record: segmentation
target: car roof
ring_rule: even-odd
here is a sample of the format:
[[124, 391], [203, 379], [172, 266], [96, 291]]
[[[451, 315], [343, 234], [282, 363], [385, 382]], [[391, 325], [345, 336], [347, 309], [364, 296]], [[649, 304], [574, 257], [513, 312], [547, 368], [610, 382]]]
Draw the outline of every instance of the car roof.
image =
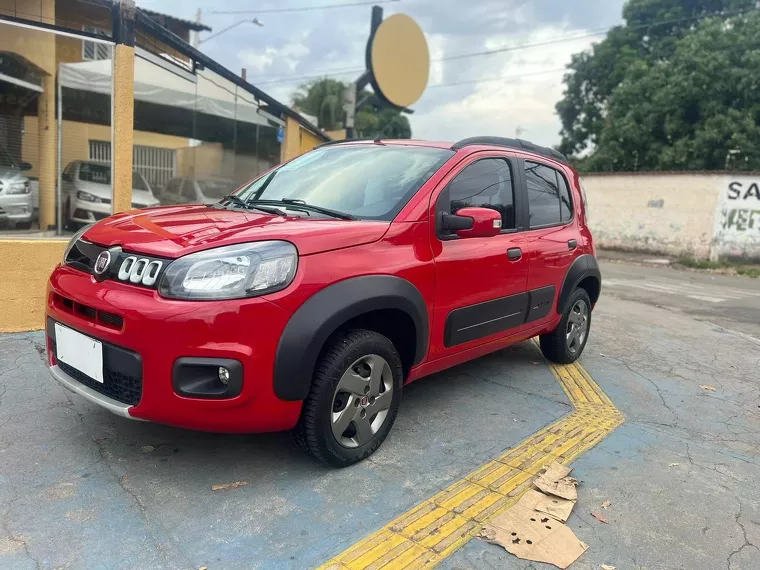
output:
[[410, 139], [388, 139], [331, 141], [318, 146], [317, 148], [335, 145], [367, 145], [378, 144], [396, 146], [416, 146], [446, 149], [457, 151], [466, 149], [471, 152], [476, 150], [489, 149], [509, 149], [544, 157], [570, 167], [568, 159], [560, 152], [548, 147], [543, 147], [522, 139], [515, 139], [485, 136], [483, 137], [474, 137], [463, 139], [455, 143], [440, 141], [430, 141]]

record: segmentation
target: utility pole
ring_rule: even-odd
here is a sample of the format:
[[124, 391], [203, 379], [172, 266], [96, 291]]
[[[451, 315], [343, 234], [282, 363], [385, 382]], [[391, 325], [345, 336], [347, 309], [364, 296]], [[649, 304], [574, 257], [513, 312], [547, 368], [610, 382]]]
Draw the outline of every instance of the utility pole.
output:
[[[357, 103], [357, 95], [370, 81], [373, 73], [368, 69], [354, 82], [348, 84], [344, 91], [343, 104], [343, 108], [346, 113], [345, 125], [346, 129], [346, 139], [354, 138], [355, 134], [355, 113], [364, 101]], [[379, 6], [373, 6], [371, 14], [370, 39], [383, 21], [383, 8]]]
[[[194, 31], [193, 42], [192, 44], [195, 49], [198, 49], [200, 42], [200, 31]], [[201, 8], [197, 8], [195, 19], [196, 24], [201, 24]]]

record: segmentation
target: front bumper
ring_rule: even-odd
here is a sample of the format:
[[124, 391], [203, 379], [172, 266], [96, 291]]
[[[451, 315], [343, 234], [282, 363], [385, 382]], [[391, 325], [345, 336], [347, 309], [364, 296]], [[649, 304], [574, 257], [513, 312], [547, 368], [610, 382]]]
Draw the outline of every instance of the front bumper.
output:
[[[47, 317], [118, 350], [129, 351], [139, 356], [142, 365], [139, 401], [133, 405], [108, 396], [93, 383], [87, 386], [62, 370], [55, 358], [54, 340], [48, 331], [48, 363], [51, 373], [60, 382], [89, 400], [122, 416], [204, 431], [249, 433], [292, 429], [298, 419], [302, 403], [279, 400], [275, 394], [272, 381], [275, 354], [280, 336], [290, 317], [289, 312], [262, 298], [214, 302], [195, 302], [164, 299], [153, 290], [109, 280], [99, 283], [90, 275], [62, 264], [53, 271], [48, 286]], [[188, 359], [228, 359], [242, 363], [242, 389], [232, 397], [191, 397], [179, 394], [173, 383], [175, 365]]]
[[33, 213], [32, 195], [30, 194], [22, 194], [0, 195], [0, 221], [5, 221], [15, 223], [26, 223], [31, 221]]
[[81, 396], [91, 402], [105, 408], [115, 414], [125, 418], [138, 420], [139, 418], [133, 417], [128, 411], [133, 407], [108, 397], [82, 384], [64, 372], [57, 365], [53, 365], [48, 368], [52, 376], [67, 389]]
[[112, 203], [108, 203], [85, 201], [74, 197], [71, 201], [70, 217], [73, 222], [89, 223], [107, 218], [112, 214]]

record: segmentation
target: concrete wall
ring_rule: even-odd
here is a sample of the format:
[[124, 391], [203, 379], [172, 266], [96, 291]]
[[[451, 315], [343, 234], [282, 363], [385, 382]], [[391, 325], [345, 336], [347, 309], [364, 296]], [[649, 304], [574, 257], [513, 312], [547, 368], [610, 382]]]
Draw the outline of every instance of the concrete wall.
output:
[[604, 247], [715, 259], [726, 256], [760, 259], [760, 174], [723, 172], [703, 173], [649, 173], [587, 174], [582, 177], [589, 204], [589, 222], [599, 246]]
[[626, 174], [587, 174], [582, 177], [589, 207], [589, 222], [598, 246], [704, 258], [709, 257], [718, 200], [718, 189], [721, 179], [720, 175], [658, 173], [654, 174]]
[[299, 123], [288, 116], [284, 130], [284, 140], [281, 145], [281, 161], [285, 161], [300, 155], [310, 150], [323, 142], [314, 134], [301, 127]]
[[2, 299], [2, 313], [0, 317], [0, 332], [15, 332], [40, 329], [44, 328], [44, 319], [46, 304], [46, 291], [47, 281], [53, 269], [61, 260], [68, 240], [29, 240], [0, 240], [0, 259], [3, 263], [0, 275], [0, 299]]

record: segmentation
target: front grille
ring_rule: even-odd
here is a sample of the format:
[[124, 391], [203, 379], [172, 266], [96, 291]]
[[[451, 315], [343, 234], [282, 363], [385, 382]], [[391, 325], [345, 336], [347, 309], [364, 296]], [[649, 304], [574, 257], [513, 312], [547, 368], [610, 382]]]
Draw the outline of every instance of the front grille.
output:
[[104, 311], [100, 311], [98, 315], [100, 322], [104, 324], [109, 325], [115, 328], [121, 329], [123, 326], [123, 319], [118, 315]]
[[[121, 250], [118, 246], [109, 248], [97, 245], [80, 238], [71, 248], [65, 259], [65, 264], [95, 276], [94, 269], [97, 258], [102, 252], [107, 250], [111, 253], [112, 259], [105, 278], [136, 286], [156, 289], [170, 261], [164, 258], [140, 254], [136, 254]], [[137, 260], [141, 262], [139, 266], [144, 270], [148, 266], [152, 267], [150, 279], [139, 279], [135, 281], [131, 281], [128, 276], [123, 278], [119, 277], [120, 270], [125, 262], [134, 265]], [[100, 279], [104, 278], [101, 274]]]
[[76, 302], [54, 292], [53, 297], [53, 303], [56, 308], [65, 312], [76, 316], [90, 322], [95, 322], [108, 327], [120, 330], [123, 328], [123, 318], [116, 314], [105, 311], [99, 311], [94, 308]]
[[[82, 384], [110, 398], [129, 405], [136, 405], [140, 402], [142, 394], [142, 365], [140, 356], [136, 353], [101, 341], [103, 349], [104, 382], [101, 383], [67, 364], [60, 361], [56, 363], [62, 371]], [[48, 334], [52, 352], [56, 355], [55, 329], [53, 320], [48, 318]]]

